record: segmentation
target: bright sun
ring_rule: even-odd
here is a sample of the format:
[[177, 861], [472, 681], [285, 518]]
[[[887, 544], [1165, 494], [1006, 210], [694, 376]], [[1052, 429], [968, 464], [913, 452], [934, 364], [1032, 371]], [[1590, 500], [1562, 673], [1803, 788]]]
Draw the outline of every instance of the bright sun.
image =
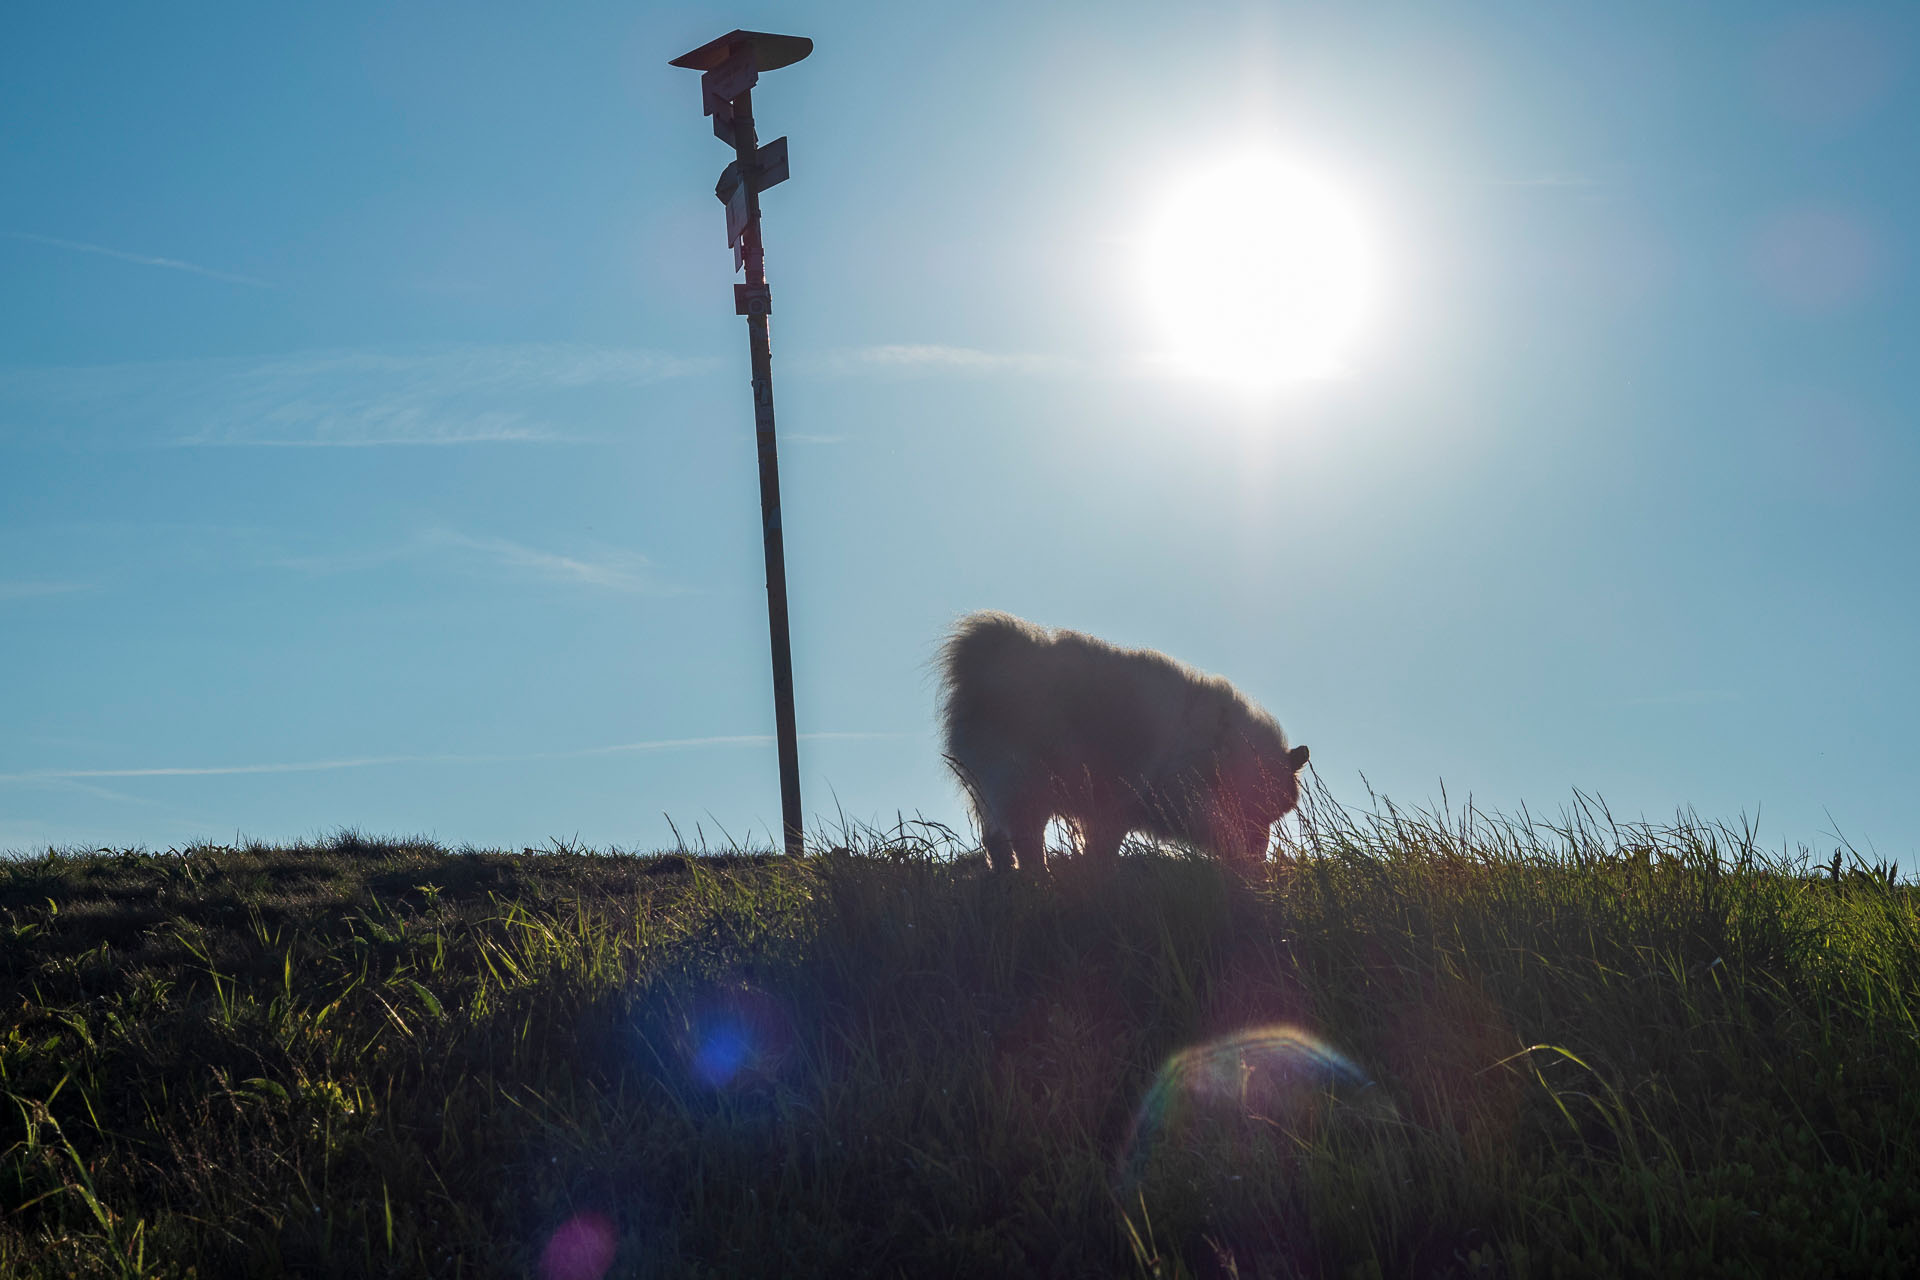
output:
[[1175, 364], [1185, 371], [1257, 388], [1340, 375], [1345, 357], [1373, 307], [1377, 268], [1365, 228], [1352, 205], [1337, 188], [1276, 155], [1255, 151], [1193, 176], [1170, 193], [1146, 231], [1142, 264], [1149, 311]]

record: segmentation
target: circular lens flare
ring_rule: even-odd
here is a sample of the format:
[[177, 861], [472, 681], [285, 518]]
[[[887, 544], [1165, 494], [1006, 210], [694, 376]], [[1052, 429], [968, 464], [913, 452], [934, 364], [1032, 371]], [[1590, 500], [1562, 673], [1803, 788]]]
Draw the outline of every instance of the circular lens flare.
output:
[[783, 1002], [748, 984], [720, 986], [702, 993], [684, 1013], [684, 1021], [676, 1037], [678, 1055], [691, 1079], [708, 1090], [721, 1091], [768, 1079], [777, 1073], [793, 1042], [793, 1025]]
[[1354, 207], [1336, 187], [1273, 154], [1250, 151], [1205, 171], [1170, 192], [1147, 231], [1141, 265], [1148, 306], [1175, 366], [1189, 373], [1256, 387], [1335, 377], [1344, 372], [1344, 359], [1374, 306], [1377, 270], [1366, 228]]
[[718, 1089], [731, 1082], [753, 1055], [755, 1050], [750, 1030], [743, 1025], [728, 1021], [707, 1028], [692, 1056], [694, 1075], [710, 1088]]
[[613, 1224], [605, 1215], [589, 1212], [577, 1215], [561, 1225], [550, 1238], [541, 1255], [540, 1264], [540, 1280], [602, 1280], [616, 1258], [618, 1236]]
[[1159, 1148], [1170, 1138], [1192, 1130], [1201, 1118], [1263, 1116], [1274, 1121], [1310, 1105], [1310, 1100], [1328, 1090], [1366, 1091], [1372, 1083], [1368, 1076], [1334, 1047], [1313, 1034], [1292, 1026], [1278, 1024], [1251, 1028], [1183, 1050], [1163, 1064], [1136, 1113], [1122, 1156], [1120, 1171], [1122, 1185], [1136, 1185]]

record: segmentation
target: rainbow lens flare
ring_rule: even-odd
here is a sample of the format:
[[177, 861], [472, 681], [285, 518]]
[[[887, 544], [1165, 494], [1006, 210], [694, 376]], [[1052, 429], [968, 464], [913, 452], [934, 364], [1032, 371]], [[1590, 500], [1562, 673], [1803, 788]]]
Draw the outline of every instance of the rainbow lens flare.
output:
[[1258, 1120], [1284, 1126], [1327, 1095], [1369, 1089], [1374, 1082], [1344, 1055], [1310, 1032], [1288, 1025], [1269, 1025], [1240, 1031], [1179, 1052], [1162, 1065], [1136, 1113], [1121, 1160], [1120, 1173], [1123, 1184], [1137, 1183], [1156, 1152], [1208, 1121]]

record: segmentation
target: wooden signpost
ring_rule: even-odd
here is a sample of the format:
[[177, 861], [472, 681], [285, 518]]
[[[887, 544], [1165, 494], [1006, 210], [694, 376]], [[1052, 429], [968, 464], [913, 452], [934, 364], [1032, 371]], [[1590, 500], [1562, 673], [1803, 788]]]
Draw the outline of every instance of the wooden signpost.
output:
[[787, 140], [784, 136], [762, 147], [757, 142], [750, 95], [760, 73], [786, 66], [809, 56], [813, 42], [803, 37], [737, 30], [671, 61], [670, 65], [702, 71], [703, 113], [712, 117], [714, 135], [735, 150], [736, 157], [723, 171], [714, 193], [726, 207], [727, 233], [736, 271], [744, 269], [745, 281], [734, 286], [736, 313], [747, 318], [759, 472], [785, 851], [798, 857], [804, 849], [783, 539], [769, 344], [770, 291], [766, 280], [760, 218], [759, 193], [788, 178]]

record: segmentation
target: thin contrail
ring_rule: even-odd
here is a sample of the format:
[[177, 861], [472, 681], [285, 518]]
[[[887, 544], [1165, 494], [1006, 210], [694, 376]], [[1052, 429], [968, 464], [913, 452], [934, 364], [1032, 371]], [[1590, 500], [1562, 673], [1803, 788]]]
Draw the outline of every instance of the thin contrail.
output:
[[[40, 770], [0, 774], [0, 782], [24, 783], [29, 782], [113, 778], [183, 777], [314, 772], [408, 763], [509, 763], [710, 746], [765, 746], [776, 742], [772, 734], [711, 736], [641, 741], [553, 752], [485, 755], [442, 754], [369, 756], [318, 761], [217, 766], [182, 766], [112, 769]], [[850, 731], [799, 734], [806, 740], [854, 740], [900, 738], [908, 735], [900, 733]]]
[[262, 288], [275, 287], [269, 282], [258, 278], [216, 270], [181, 260], [132, 253], [103, 246], [20, 231], [8, 230], [0, 233], [11, 238], [78, 251], [98, 254], [138, 264], [184, 271], [227, 282]]

